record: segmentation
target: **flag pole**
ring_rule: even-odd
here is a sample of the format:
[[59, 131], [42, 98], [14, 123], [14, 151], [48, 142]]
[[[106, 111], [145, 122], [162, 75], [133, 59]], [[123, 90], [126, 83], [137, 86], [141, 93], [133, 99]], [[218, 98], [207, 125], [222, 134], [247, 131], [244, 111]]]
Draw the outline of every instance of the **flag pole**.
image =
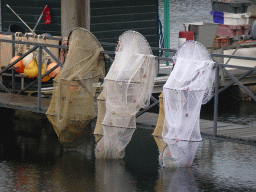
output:
[[[42, 12], [34, 28], [33, 29], [34, 32], [39, 23], [43, 15], [43, 12]], [[44, 9], [48, 6], [47, 4]]]
[[5, 5], [20, 19], [23, 23], [33, 34], [34, 35], [36, 35], [32, 29], [18, 16], [15, 12], [16, 11], [12, 10], [12, 8], [7, 4]]

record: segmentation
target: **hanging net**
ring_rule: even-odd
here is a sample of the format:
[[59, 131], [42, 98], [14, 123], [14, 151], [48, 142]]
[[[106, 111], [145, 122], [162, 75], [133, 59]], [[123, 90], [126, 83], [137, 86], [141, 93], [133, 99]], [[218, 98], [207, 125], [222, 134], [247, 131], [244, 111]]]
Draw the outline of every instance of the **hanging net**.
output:
[[106, 110], [105, 93], [104, 88], [101, 93], [98, 97], [97, 100], [98, 112], [97, 116], [97, 120], [94, 131], [95, 141], [97, 142], [102, 138], [103, 134], [103, 130], [102, 123], [105, 116]]
[[[156, 140], [164, 141], [168, 147], [162, 148], [164, 147], [159, 148], [160, 152], [160, 157], [166, 166], [170, 166], [170, 164], [179, 166], [183, 166], [186, 164], [184, 160], [189, 158], [193, 154], [187, 155], [192, 148], [196, 149], [198, 144], [196, 141], [201, 141], [201, 137], [199, 123], [201, 105], [207, 103], [212, 98], [213, 92], [213, 86], [215, 74], [214, 64], [206, 48], [200, 43], [193, 41], [187, 41], [179, 48], [174, 57], [175, 66], [163, 88], [163, 104], [165, 117], [164, 119], [160, 116], [155, 130], [153, 135], [158, 137]], [[179, 151], [187, 157], [182, 160], [181, 156], [178, 156]], [[159, 136], [162, 130], [162, 140]], [[188, 166], [190, 162], [186, 160]], [[160, 111], [161, 109], [161, 102], [160, 104]]]
[[68, 40], [69, 48], [65, 63], [61, 71], [54, 80], [54, 85], [52, 99], [47, 114], [48, 119], [52, 123], [56, 133], [59, 137], [60, 141], [64, 146], [71, 147], [77, 146], [82, 137], [90, 131], [86, 128], [90, 122], [96, 115], [93, 104], [95, 95], [96, 88], [95, 84], [98, 83], [99, 78], [103, 77], [105, 64], [104, 60], [104, 56], [101, 52], [103, 49], [95, 36], [85, 29], [81, 28], [75, 28], [70, 32]]
[[126, 146], [130, 141], [136, 127], [136, 120], [135, 116], [139, 109], [147, 107], [150, 103], [151, 94], [154, 84], [154, 79], [156, 70], [155, 67], [155, 60], [150, 47], [147, 41], [140, 33], [133, 31], [127, 31], [120, 36], [115, 56], [115, 59], [104, 81], [104, 88], [106, 104], [106, 112], [102, 122], [103, 136], [97, 144], [95, 152], [97, 158], [109, 158], [116, 159], [123, 158], [125, 154], [124, 151]]

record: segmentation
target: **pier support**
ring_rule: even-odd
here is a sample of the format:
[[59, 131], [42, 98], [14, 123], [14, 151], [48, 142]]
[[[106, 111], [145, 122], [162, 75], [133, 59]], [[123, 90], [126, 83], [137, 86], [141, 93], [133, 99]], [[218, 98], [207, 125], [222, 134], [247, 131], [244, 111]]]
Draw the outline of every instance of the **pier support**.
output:
[[216, 65], [215, 81], [215, 88], [214, 103], [214, 116], [213, 131], [213, 136], [217, 136], [217, 127], [218, 111], [218, 99], [219, 89], [218, 91], [219, 87], [219, 67], [217, 66]]

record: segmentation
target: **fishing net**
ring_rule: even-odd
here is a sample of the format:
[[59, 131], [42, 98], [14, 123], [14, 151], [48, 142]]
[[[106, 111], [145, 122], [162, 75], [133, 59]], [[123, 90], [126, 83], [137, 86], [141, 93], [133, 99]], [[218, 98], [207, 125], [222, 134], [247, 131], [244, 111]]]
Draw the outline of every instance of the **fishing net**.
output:
[[158, 147], [160, 154], [164, 153], [163, 152], [163, 151], [167, 145], [163, 140], [162, 137], [162, 132], [164, 123], [165, 115], [163, 103], [163, 91], [159, 96], [159, 112], [157, 124], [153, 133], [152, 134], [154, 137], [156, 143]]
[[96, 115], [93, 104], [95, 95], [96, 88], [95, 84], [97, 84], [100, 77], [103, 77], [105, 64], [104, 60], [104, 56], [101, 52], [103, 49], [95, 36], [85, 29], [81, 28], [75, 28], [70, 32], [68, 40], [69, 48], [65, 63], [61, 71], [54, 80], [54, 85], [52, 99], [47, 114], [48, 119], [52, 123], [56, 133], [59, 137], [60, 141], [64, 146], [71, 147], [76, 146], [81, 139], [88, 131], [87, 127], [90, 122]]
[[126, 146], [131, 139], [136, 127], [136, 120], [135, 116], [139, 109], [147, 107], [150, 103], [151, 93], [154, 85], [155, 69], [155, 60], [150, 47], [147, 41], [140, 33], [133, 31], [127, 31], [120, 36], [115, 56], [115, 59], [104, 81], [104, 88], [106, 104], [106, 112], [103, 121], [102, 120], [103, 137], [98, 141], [95, 152], [96, 158], [109, 158], [116, 159], [123, 158], [125, 154], [124, 151]]
[[[198, 143], [197, 141], [201, 141], [201, 137], [199, 123], [201, 105], [206, 103], [213, 97], [213, 86], [215, 75], [214, 64], [206, 48], [200, 43], [193, 41], [187, 41], [180, 47], [174, 56], [175, 66], [163, 88], [163, 104], [161, 109], [161, 100], [160, 103], [160, 110], [164, 110], [165, 117], [163, 122], [162, 115], [158, 121], [157, 126], [153, 134], [158, 142], [156, 143], [164, 142], [168, 147], [163, 148], [164, 144], [161, 143], [160, 153], [160, 158], [167, 167], [173, 165], [180, 166], [189, 165], [189, 157], [193, 157], [192, 151], [196, 151]], [[162, 130], [162, 138], [159, 136]], [[183, 159], [181, 157], [183, 153]]]
[[104, 88], [101, 93], [98, 97], [97, 100], [98, 112], [97, 116], [97, 120], [94, 131], [95, 141], [97, 142], [102, 138], [103, 134], [103, 130], [102, 123], [105, 116], [106, 110], [105, 93]]

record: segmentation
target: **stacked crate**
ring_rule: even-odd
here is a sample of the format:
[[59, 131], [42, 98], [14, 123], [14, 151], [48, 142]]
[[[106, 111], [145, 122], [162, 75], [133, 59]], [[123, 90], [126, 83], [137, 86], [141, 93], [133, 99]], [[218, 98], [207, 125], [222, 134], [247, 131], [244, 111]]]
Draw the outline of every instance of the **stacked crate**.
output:
[[218, 29], [217, 27], [215, 42], [214, 46], [216, 47], [220, 47], [230, 45], [233, 41], [237, 41], [239, 40], [247, 34], [250, 27], [249, 23], [249, 19], [251, 15], [251, 14], [247, 12], [247, 8], [251, 5], [251, 1], [247, 0], [211, 0], [212, 6], [212, 10], [209, 14], [213, 15], [213, 20], [214, 22], [219, 24]]

